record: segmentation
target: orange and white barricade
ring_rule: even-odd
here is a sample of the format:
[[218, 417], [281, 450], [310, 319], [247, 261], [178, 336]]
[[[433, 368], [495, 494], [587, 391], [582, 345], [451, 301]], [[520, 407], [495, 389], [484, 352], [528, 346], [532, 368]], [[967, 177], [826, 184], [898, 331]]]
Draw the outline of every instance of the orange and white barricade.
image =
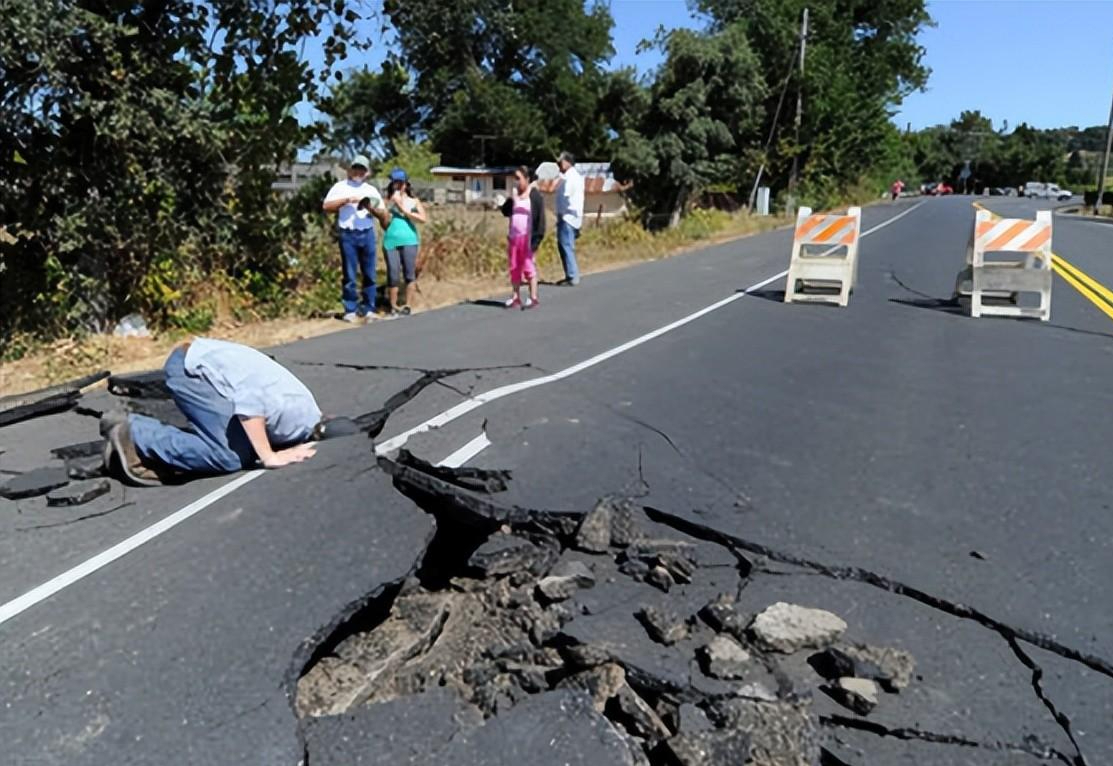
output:
[[859, 207], [851, 207], [845, 215], [812, 214], [811, 208], [802, 207], [798, 213], [784, 299], [785, 303], [798, 302], [835, 302], [841, 306], [847, 306], [851, 292], [857, 281], [859, 244], [861, 228], [861, 211]]
[[[1052, 215], [1050, 211], [1038, 211], [1035, 220], [999, 218], [988, 210], [979, 209], [976, 213], [973, 231], [967, 255], [970, 272], [971, 317], [990, 315], [1037, 318], [1044, 322], [1050, 320], [1052, 280]], [[1038, 306], [1018, 306], [1020, 293], [1030, 293], [1038, 296]], [[997, 254], [995, 258], [987, 260], [987, 254]]]

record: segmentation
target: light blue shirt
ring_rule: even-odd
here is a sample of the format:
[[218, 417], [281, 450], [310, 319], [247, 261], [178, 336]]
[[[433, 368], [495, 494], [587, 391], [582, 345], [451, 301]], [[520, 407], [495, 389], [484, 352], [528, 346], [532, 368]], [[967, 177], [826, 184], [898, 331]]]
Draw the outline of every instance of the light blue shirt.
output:
[[204, 378], [221, 396], [232, 402], [235, 414], [246, 417], [263, 416], [268, 436], [274, 447], [307, 441], [321, 419], [321, 412], [312, 394], [305, 385], [286, 369], [259, 351], [239, 344], [207, 338], [197, 338], [191, 344], [185, 356], [184, 365], [186, 373]]

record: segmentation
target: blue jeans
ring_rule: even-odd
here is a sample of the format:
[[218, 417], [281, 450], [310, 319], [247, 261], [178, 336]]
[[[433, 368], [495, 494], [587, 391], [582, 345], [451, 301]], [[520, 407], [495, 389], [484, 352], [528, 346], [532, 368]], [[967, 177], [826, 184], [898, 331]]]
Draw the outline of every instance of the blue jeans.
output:
[[170, 355], [165, 364], [166, 382], [178, 407], [190, 423], [195, 433], [188, 432], [143, 415], [130, 414], [129, 423], [132, 440], [140, 457], [145, 461], [154, 461], [183, 472], [214, 474], [234, 472], [252, 466], [256, 460], [256, 456], [230, 401], [222, 396], [203, 378], [186, 374], [184, 367], [185, 351], [179, 348]]
[[557, 224], [557, 244], [566, 278], [572, 281], [578, 281], [579, 277], [578, 267], [575, 255], [575, 242], [581, 231], [560, 219]]
[[[342, 258], [343, 272], [342, 300], [345, 312], [374, 313], [376, 290], [375, 280], [376, 256], [375, 252], [376, 242], [374, 228], [362, 230], [339, 230], [339, 241]], [[360, 271], [362, 275], [362, 288], [357, 295], [356, 281]]]

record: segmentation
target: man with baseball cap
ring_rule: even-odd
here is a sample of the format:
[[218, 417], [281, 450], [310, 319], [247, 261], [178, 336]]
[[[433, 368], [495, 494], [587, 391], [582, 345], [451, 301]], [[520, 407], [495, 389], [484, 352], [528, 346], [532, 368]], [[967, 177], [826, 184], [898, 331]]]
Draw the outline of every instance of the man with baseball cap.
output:
[[[378, 190], [366, 181], [371, 163], [365, 155], [355, 155], [349, 166], [346, 180], [338, 182], [331, 187], [324, 200], [322, 207], [325, 213], [336, 213], [343, 272], [342, 300], [344, 307], [343, 321], [354, 322], [362, 317], [373, 318], [375, 309], [375, 270], [376, 248], [374, 224], [376, 218], [384, 228], [390, 223], [390, 215]], [[357, 271], [362, 273], [362, 289], [357, 293], [356, 283]]]

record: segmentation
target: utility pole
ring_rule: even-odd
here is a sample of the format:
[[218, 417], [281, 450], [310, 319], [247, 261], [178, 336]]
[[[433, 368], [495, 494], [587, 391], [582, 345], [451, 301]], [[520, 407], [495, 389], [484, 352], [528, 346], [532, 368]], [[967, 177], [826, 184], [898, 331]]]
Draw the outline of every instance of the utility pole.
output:
[[1111, 149], [1113, 149], [1113, 104], [1111, 104], [1110, 117], [1107, 129], [1106, 144], [1098, 182], [1098, 195], [1094, 207], [1094, 214], [1097, 215], [1100, 211], [1105, 188], [1105, 183], [1109, 168], [1110, 157]]
[[489, 134], [474, 134], [472, 139], [478, 139], [481, 144], [481, 160], [480, 164], [482, 168], [487, 166], [485, 148], [487, 140], [494, 140], [498, 138], [498, 136]]
[[808, 8], [804, 7], [800, 37], [799, 62], [799, 77], [795, 121], [795, 134], [796, 152], [793, 157], [789, 182], [789, 193], [793, 206], [795, 202], [794, 195], [798, 179], [799, 163], [798, 155], [803, 106], [802, 102], [804, 83], [806, 44], [808, 32]]

